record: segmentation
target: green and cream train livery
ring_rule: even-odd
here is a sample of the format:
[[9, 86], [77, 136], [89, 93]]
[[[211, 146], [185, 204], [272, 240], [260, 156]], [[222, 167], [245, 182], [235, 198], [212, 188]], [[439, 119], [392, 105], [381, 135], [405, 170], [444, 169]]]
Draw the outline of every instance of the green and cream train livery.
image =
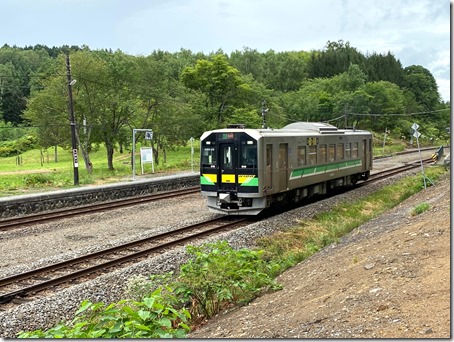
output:
[[372, 135], [367, 131], [351, 129], [341, 130], [331, 125], [322, 123], [303, 123], [297, 122], [280, 129], [248, 129], [241, 125], [233, 125], [226, 128], [205, 132], [201, 138], [200, 182], [202, 195], [207, 196], [207, 204], [210, 211], [232, 215], [255, 215], [271, 205], [285, 205], [291, 202], [296, 202], [316, 194], [322, 194], [336, 187], [353, 185], [359, 180], [368, 179], [372, 166]]

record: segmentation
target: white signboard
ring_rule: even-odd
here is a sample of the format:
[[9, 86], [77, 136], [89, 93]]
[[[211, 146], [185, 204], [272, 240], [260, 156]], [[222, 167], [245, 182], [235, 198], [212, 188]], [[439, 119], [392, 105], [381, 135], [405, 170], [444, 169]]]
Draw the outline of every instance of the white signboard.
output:
[[154, 173], [153, 153], [153, 151], [151, 147], [141, 147], [140, 154], [141, 156], [141, 160], [142, 174], [144, 174], [144, 170], [143, 165], [146, 163], [151, 163], [152, 165], [152, 172]]
[[420, 126], [416, 123], [415, 122], [412, 126], [412, 128], [414, 131], [418, 131], [417, 130]]

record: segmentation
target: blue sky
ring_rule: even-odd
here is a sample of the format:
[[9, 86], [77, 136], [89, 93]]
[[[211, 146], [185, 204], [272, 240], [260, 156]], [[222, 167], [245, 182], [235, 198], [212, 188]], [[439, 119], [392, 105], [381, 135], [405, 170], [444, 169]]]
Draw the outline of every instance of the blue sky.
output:
[[404, 67], [415, 64], [429, 69], [436, 79], [442, 99], [450, 99], [450, 2], [446, 0], [131, 0], [0, 0], [0, 47], [4, 44], [20, 46], [40, 44], [49, 46], [74, 45], [86, 45], [93, 49], [119, 49], [126, 53], [134, 55], [147, 55], [156, 50], [175, 52], [182, 48], [197, 52], [211, 53], [221, 49], [227, 53], [247, 47], [262, 52], [270, 50], [279, 51], [322, 50], [328, 41], [343, 40], [363, 53], [392, 53]]

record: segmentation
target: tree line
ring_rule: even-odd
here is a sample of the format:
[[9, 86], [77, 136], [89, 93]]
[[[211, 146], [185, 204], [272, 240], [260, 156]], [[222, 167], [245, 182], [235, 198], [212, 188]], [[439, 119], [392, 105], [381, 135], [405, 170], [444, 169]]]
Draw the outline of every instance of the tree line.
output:
[[[106, 147], [109, 170], [113, 168], [114, 150], [131, 149], [132, 129], [152, 128], [155, 159], [159, 162], [158, 147], [163, 150], [186, 144], [190, 137], [199, 137], [205, 130], [223, 127], [230, 123], [243, 123], [252, 128], [263, 126], [263, 113], [266, 127], [278, 128], [295, 121], [320, 121], [329, 122], [339, 127], [357, 127], [381, 132], [389, 128], [396, 134], [409, 137], [412, 122], [416, 122], [430, 130], [430, 135], [440, 137], [446, 135], [445, 129], [450, 125], [450, 103], [441, 100], [434, 77], [427, 69], [419, 65], [404, 66], [390, 53], [364, 55], [348, 43], [329, 41], [322, 50], [277, 52], [273, 50], [262, 53], [249, 48], [227, 54], [220, 50], [209, 54], [197, 53], [184, 49], [174, 53], [156, 50], [147, 56], [132, 56], [117, 50], [92, 50], [87, 46], [66, 46], [50, 48], [42, 45], [20, 47], [4, 45], [0, 50], [0, 128], [25, 127], [32, 131], [38, 145], [44, 148], [55, 146], [69, 147], [71, 143], [68, 109], [68, 91], [66, 55], [70, 55], [72, 79], [76, 82], [72, 87], [77, 141], [88, 171], [91, 172], [90, 151], [102, 144]], [[0, 129], [0, 143], [17, 138], [7, 129]]]

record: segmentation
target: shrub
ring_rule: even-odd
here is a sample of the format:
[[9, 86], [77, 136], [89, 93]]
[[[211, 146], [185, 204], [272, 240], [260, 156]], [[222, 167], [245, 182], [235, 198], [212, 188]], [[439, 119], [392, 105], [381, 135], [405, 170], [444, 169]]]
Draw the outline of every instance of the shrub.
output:
[[27, 187], [28, 186], [49, 185], [53, 184], [52, 183], [52, 181], [47, 174], [37, 173], [35, 174], [30, 174], [26, 176], [25, 177], [24, 181]]
[[261, 257], [263, 251], [252, 251], [247, 249], [235, 250], [230, 247], [226, 241], [201, 245], [200, 247], [188, 246], [187, 251], [191, 257], [187, 263], [181, 266], [178, 279], [179, 285], [177, 290], [185, 301], [191, 303], [193, 316], [208, 318], [213, 316], [226, 306], [233, 303], [245, 303], [253, 299], [260, 293], [269, 289], [276, 289], [280, 288], [271, 275], [276, 272], [275, 265], [268, 264]]
[[[186, 323], [190, 316], [189, 312], [185, 309], [177, 310], [173, 308], [172, 304], [177, 302], [176, 298], [169, 294], [162, 295], [163, 288], [159, 288], [141, 301], [124, 300], [106, 306], [102, 303], [93, 303], [87, 300], [82, 302], [74, 320], [68, 324], [63, 323], [46, 331], [38, 330], [31, 332], [22, 332], [17, 336], [21, 338], [183, 338], [190, 329]], [[171, 294], [172, 289], [166, 289]]]

